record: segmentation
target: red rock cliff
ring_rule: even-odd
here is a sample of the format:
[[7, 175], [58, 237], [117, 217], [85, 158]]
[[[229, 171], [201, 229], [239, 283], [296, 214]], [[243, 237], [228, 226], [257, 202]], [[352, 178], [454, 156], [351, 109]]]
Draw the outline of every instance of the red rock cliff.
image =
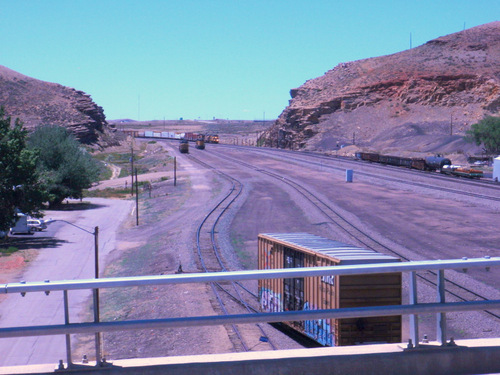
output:
[[339, 143], [353, 143], [366, 146], [376, 146], [378, 142], [415, 135], [462, 134], [485, 115], [498, 114], [500, 107], [500, 22], [495, 22], [432, 40], [421, 46], [395, 54], [340, 64], [320, 77], [308, 81], [298, 88], [292, 90], [290, 103], [266, 135], [266, 145], [295, 148], [328, 149]]
[[87, 144], [111, 144], [115, 143], [109, 135], [115, 128], [107, 123], [102, 107], [93, 102], [89, 94], [54, 83], [45, 82], [26, 76], [0, 65], [0, 106], [4, 107], [7, 114], [13, 118], [20, 118], [28, 130], [32, 129], [41, 124], [59, 125], [68, 128], [80, 142]]

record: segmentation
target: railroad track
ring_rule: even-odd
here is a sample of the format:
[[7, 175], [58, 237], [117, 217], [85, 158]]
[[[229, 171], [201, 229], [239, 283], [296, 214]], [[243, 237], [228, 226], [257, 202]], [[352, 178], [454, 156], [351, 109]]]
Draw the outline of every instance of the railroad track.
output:
[[[216, 237], [216, 229], [220, 219], [231, 205], [241, 194], [243, 187], [241, 182], [191, 155], [188, 156], [191, 160], [217, 173], [227, 180], [231, 185], [226, 195], [220, 199], [208, 213], [197, 228], [196, 237], [197, 250], [201, 268], [206, 272], [215, 272], [228, 271], [218, 245]], [[217, 302], [215, 307], [221, 314], [240, 313], [244, 312], [253, 313], [258, 311], [256, 306], [257, 296], [241, 283], [237, 282], [230, 282], [226, 283], [211, 283], [210, 286]], [[262, 324], [248, 325], [232, 324], [226, 328], [230, 339], [236, 351], [253, 351], [258, 345], [258, 350], [276, 350], [276, 347], [265, 331]], [[246, 299], [242, 294], [250, 294], [251, 302]]]
[[[466, 196], [491, 201], [500, 202], [500, 197], [483, 194], [474, 193], [456, 189], [419, 182], [411, 181], [406, 178], [389, 177], [385, 174], [378, 174], [357, 170], [356, 175], [417, 187], [452, 194]], [[370, 165], [372, 168], [387, 171], [387, 167], [394, 171], [414, 174], [415, 173], [422, 177], [432, 180], [437, 180], [445, 182], [457, 182], [459, 178], [454, 178], [443, 176], [437, 173], [433, 173], [415, 170], [404, 169], [401, 167], [397, 167], [386, 165], [382, 166], [344, 158], [340, 159], [312, 153], [306, 153], [306, 156], [323, 161], [348, 163], [355, 166], [364, 165]], [[346, 167], [334, 166], [329, 164], [325, 164], [321, 162], [310, 161], [306, 162], [302, 159], [298, 158], [292, 156], [290, 151], [280, 150], [283, 155], [289, 160], [302, 164], [306, 163], [318, 167], [345, 172]], [[500, 192], [500, 186], [494, 183], [490, 183], [461, 179], [459, 184], [468, 186], [471, 185], [489, 189], [496, 192]], [[273, 156], [276, 150], [270, 151], [259, 149], [253, 149], [252, 152]], [[235, 146], [225, 146], [231, 147], [240, 150], [242, 149]]]
[[[347, 233], [355, 241], [368, 248], [383, 253], [391, 253], [406, 261], [410, 261], [411, 259], [377, 240], [358, 227], [323, 200], [299, 183], [291, 179], [286, 178], [279, 174], [252, 165], [237, 159], [230, 158], [226, 155], [224, 159], [254, 170], [278, 180], [286, 184], [299, 193], [321, 212], [327, 218], [335, 225]], [[462, 301], [477, 300], [488, 300], [488, 298], [452, 280], [445, 278], [446, 284], [446, 292], [450, 295]], [[433, 286], [437, 286], [437, 273], [429, 270], [425, 275], [417, 274], [420, 279]], [[485, 313], [497, 319], [500, 319], [500, 315], [491, 311], [485, 310]], [[434, 279], [426, 275], [433, 275]]]

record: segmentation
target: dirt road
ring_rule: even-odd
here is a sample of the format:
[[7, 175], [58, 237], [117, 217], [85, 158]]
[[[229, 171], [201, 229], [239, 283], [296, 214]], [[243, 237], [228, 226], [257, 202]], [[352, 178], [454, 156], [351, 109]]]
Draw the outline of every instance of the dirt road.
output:
[[[132, 202], [123, 200], [87, 199], [90, 204], [80, 205], [78, 201], [72, 202], [66, 206], [67, 211], [47, 211], [47, 217], [69, 221], [80, 229], [61, 221], [49, 225], [48, 231], [35, 234], [36, 237], [53, 237], [57, 239], [52, 246], [42, 248], [37, 256], [18, 279], [29, 281], [88, 279], [94, 278], [94, 227], [99, 226], [99, 258], [104, 266], [109, 252], [115, 248], [117, 231], [121, 222], [131, 214]], [[63, 298], [61, 293], [52, 293], [47, 296], [43, 293], [32, 293], [22, 297], [16, 294], [10, 295], [0, 303], [0, 327], [8, 327], [25, 325], [64, 324]], [[66, 359], [64, 336], [47, 336], [35, 338], [5, 339], [0, 340], [0, 366], [4, 366], [49, 363], [57, 364], [60, 359]], [[87, 291], [75, 291], [69, 293], [70, 309], [70, 322], [81, 322], [81, 311], [90, 295]]]

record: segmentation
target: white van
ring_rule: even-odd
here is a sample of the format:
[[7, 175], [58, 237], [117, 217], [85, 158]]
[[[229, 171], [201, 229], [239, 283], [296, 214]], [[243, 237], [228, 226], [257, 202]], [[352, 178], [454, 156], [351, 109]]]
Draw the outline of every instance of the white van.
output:
[[18, 212], [17, 216], [18, 218], [14, 227], [10, 228], [10, 233], [14, 235], [15, 234], [29, 234], [33, 235], [34, 231], [28, 224], [28, 216], [24, 214]]

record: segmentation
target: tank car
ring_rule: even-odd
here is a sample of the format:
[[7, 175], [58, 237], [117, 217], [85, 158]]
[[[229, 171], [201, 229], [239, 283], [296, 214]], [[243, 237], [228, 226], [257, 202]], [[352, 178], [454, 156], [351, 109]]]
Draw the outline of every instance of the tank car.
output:
[[425, 158], [427, 169], [433, 171], [440, 170], [446, 165], [451, 165], [451, 160], [447, 158], [445, 158], [440, 155], [435, 155], [437, 156], [430, 156]]

